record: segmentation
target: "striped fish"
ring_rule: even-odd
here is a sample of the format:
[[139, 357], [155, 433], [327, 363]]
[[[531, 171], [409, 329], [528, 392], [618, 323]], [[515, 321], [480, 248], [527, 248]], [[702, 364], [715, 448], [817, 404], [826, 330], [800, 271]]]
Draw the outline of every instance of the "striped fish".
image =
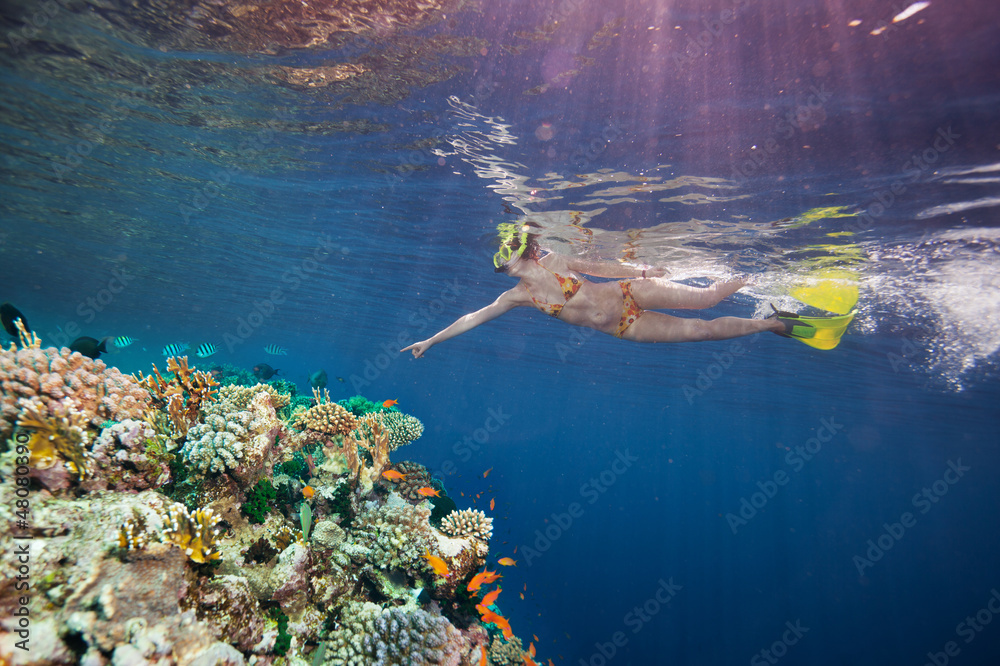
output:
[[186, 343], [175, 343], [166, 345], [161, 352], [165, 357], [177, 356], [191, 347]]
[[200, 358], [207, 358], [213, 355], [218, 352], [218, 347], [211, 343], [204, 343], [199, 346], [196, 351], [196, 355]]
[[136, 340], [128, 336], [120, 336], [113, 339], [114, 346], [120, 349], [132, 345]]
[[264, 350], [267, 354], [274, 355], [287, 355], [287, 350], [279, 346], [274, 344], [270, 344], [265, 347]]

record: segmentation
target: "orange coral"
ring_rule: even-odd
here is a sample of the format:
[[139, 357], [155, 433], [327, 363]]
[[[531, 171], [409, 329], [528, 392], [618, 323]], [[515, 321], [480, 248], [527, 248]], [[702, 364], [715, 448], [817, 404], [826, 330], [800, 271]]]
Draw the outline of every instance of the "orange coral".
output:
[[154, 403], [159, 408], [165, 408], [173, 424], [181, 435], [186, 434], [188, 429], [197, 422], [202, 405], [215, 399], [219, 384], [207, 373], [189, 368], [187, 357], [173, 357], [167, 358], [167, 370], [174, 375], [169, 382], [165, 380], [153, 364], [153, 375], [145, 376], [140, 372], [135, 379], [152, 394]]

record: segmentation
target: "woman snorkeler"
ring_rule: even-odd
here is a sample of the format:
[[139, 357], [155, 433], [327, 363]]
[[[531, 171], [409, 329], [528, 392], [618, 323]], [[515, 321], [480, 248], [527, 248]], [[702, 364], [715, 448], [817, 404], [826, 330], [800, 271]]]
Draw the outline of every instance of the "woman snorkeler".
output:
[[[494, 258], [495, 270], [519, 279], [519, 284], [502, 293], [491, 305], [463, 316], [428, 339], [407, 346], [402, 351], [410, 351], [418, 359], [432, 346], [466, 332], [520, 306], [532, 306], [569, 324], [589, 328], [633, 342], [683, 342], [724, 340], [766, 331], [799, 339], [813, 347], [830, 350], [836, 345], [853, 316], [807, 318], [777, 310], [766, 319], [748, 319], [728, 316], [709, 320], [676, 317], [650, 310], [667, 309], [709, 309], [747, 284], [743, 278], [716, 283], [704, 289], [663, 280], [666, 270], [633, 268], [613, 261], [593, 261], [549, 253], [543, 256], [535, 234], [529, 233], [527, 226], [522, 226], [519, 233], [509, 230]], [[584, 275], [606, 278], [629, 278], [611, 282], [591, 282]]]

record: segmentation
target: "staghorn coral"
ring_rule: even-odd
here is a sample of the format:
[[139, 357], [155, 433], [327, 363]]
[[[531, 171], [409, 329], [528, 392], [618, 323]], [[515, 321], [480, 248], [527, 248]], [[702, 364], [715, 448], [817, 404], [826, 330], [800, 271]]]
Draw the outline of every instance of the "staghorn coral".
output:
[[344, 610], [339, 628], [332, 632], [327, 643], [326, 663], [347, 666], [369, 666], [376, 664], [387, 666], [407, 666], [413, 664], [459, 664], [462, 656], [473, 649], [473, 641], [455, 628], [443, 617], [412, 606], [386, 609], [369, 602], [362, 603], [352, 602]]
[[174, 375], [169, 381], [164, 379], [154, 364], [153, 375], [144, 377], [141, 372], [134, 379], [152, 394], [154, 405], [159, 408], [165, 408], [178, 433], [185, 435], [190, 427], [198, 421], [202, 407], [214, 400], [218, 385], [210, 374], [189, 368], [187, 357], [179, 357], [171, 357], [167, 359], [167, 370]]
[[82, 414], [96, 427], [108, 419], [141, 418], [150, 405], [151, 395], [130, 377], [113, 368], [109, 368], [100, 360], [93, 360], [67, 349], [28, 347], [17, 350], [12, 347], [0, 350], [0, 436], [6, 437], [10, 435], [23, 407], [23, 400], [36, 399], [45, 407], [37, 409], [41, 415], [55, 415], [73, 409]]
[[206, 407], [204, 423], [193, 426], [188, 432], [188, 440], [182, 450], [183, 457], [201, 474], [226, 473], [241, 481], [247, 486], [252, 486], [270, 471], [276, 460], [274, 446], [282, 427], [267, 392], [261, 390], [250, 401], [246, 410], [240, 410], [232, 400], [222, 400]]
[[459, 511], [451, 511], [444, 519], [441, 526], [441, 530], [450, 536], [462, 538], [474, 538], [487, 543], [492, 535], [492, 527], [493, 519], [486, 516], [483, 511], [466, 509]]

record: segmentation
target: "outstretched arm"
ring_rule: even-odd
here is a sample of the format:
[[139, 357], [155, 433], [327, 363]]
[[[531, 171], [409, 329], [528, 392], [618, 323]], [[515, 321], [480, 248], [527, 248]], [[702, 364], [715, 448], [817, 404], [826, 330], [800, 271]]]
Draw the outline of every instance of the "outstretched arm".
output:
[[599, 261], [589, 260], [572, 257], [565, 257], [565, 261], [570, 269], [580, 273], [597, 277], [612, 278], [643, 278], [662, 277], [670, 273], [666, 269], [653, 267], [638, 267], [626, 265], [616, 261], [603, 260]]
[[515, 307], [523, 304], [517, 294], [516, 288], [507, 291], [502, 294], [491, 304], [477, 311], [464, 315], [447, 327], [426, 340], [409, 345], [400, 351], [411, 350], [415, 358], [421, 357], [431, 346], [461, 334], [502, 315]]

